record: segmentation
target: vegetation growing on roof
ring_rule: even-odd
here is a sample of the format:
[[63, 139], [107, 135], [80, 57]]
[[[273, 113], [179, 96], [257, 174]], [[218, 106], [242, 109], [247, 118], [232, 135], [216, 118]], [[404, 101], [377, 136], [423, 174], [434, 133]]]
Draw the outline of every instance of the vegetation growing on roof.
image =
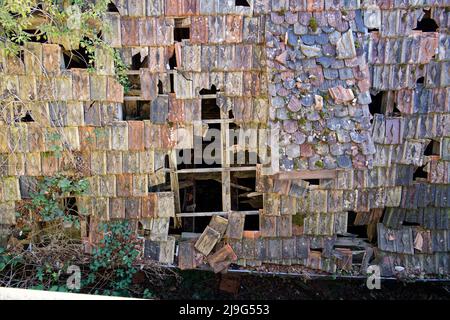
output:
[[22, 46], [29, 42], [35, 41], [40, 42], [46, 41], [62, 45], [67, 50], [85, 50], [88, 55], [88, 61], [83, 61], [92, 69], [96, 61], [95, 52], [99, 49], [103, 50], [114, 62], [116, 77], [124, 88], [125, 92], [131, 87], [126, 72], [127, 68], [116, 49], [107, 44], [102, 37], [102, 32], [107, 31], [108, 27], [104, 22], [103, 16], [107, 11], [109, 0], [99, 0], [94, 2], [83, 0], [56, 1], [52, 0], [0, 0], [0, 50], [3, 54], [12, 55], [19, 55]]
[[38, 182], [36, 190], [31, 193], [31, 201], [25, 206], [33, 215], [37, 215], [36, 219], [48, 222], [58, 220], [62, 220], [65, 222], [74, 223], [79, 229], [79, 221], [78, 217], [80, 212], [70, 207], [63, 199], [64, 197], [69, 196], [73, 197], [85, 194], [90, 186], [86, 179], [77, 179], [66, 177], [61, 175], [57, 175], [53, 177], [43, 177], [42, 180]]
[[318, 28], [318, 24], [317, 20], [313, 17], [311, 17], [309, 21], [309, 24], [308, 25], [313, 32], [316, 32]]

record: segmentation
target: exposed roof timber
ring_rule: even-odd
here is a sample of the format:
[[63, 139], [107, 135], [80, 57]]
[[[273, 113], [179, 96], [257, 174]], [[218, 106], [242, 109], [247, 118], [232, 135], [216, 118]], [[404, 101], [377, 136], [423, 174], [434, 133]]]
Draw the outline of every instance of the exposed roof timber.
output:
[[192, 217], [211, 216], [218, 215], [222, 216], [226, 216], [230, 213], [233, 212], [237, 212], [246, 215], [258, 215], [260, 211], [256, 210], [251, 210], [249, 211], [233, 211], [227, 212], [223, 211], [215, 212], [196, 212], [180, 213], [175, 215], [178, 217]]

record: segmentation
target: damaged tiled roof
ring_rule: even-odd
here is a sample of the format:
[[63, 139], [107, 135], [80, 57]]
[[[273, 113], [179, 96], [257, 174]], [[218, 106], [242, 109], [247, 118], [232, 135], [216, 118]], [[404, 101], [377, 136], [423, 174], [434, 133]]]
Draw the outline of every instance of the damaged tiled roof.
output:
[[[365, 274], [368, 264], [379, 264], [383, 276], [391, 276], [403, 267], [408, 274], [448, 275], [450, 271], [450, 77], [449, 2], [429, 0], [247, 0], [248, 6], [236, 5], [236, 1], [184, 0], [114, 1], [119, 12], [109, 12], [105, 18], [111, 26], [104, 36], [134, 70], [130, 70], [130, 78], [134, 77], [132, 92], [124, 97], [123, 88], [112, 78], [113, 66], [105, 60], [92, 74], [84, 70], [59, 68], [61, 57], [60, 46], [52, 44], [30, 44], [29, 51], [42, 57], [44, 67], [55, 82], [46, 83], [28, 53], [23, 60], [1, 57], [1, 93], [13, 91], [23, 99], [42, 103], [41, 111], [33, 114], [34, 122], [8, 127], [15, 112], [6, 112], [0, 124], [0, 234], [6, 234], [3, 226], [15, 224], [15, 205], [28, 196], [34, 178], [64, 171], [63, 161], [50, 156], [51, 144], [46, 138], [55, 127], [63, 128], [69, 149], [76, 152], [84, 163], [83, 173], [93, 187], [88, 195], [76, 201], [91, 216], [90, 243], [96, 243], [95, 225], [99, 220], [120, 219], [140, 221], [145, 231], [145, 257], [188, 270], [207, 264], [216, 272], [223, 272], [233, 264], [250, 268], [265, 264], [300, 265], [332, 273], [341, 270]], [[215, 124], [224, 129], [231, 125], [279, 130], [279, 150], [270, 150], [280, 158], [267, 172], [267, 165], [258, 164], [252, 170], [256, 171], [255, 187], [237, 197], [261, 198], [262, 206], [255, 210], [239, 212], [223, 205], [223, 211], [205, 214], [212, 217], [200, 233], [168, 234], [174, 220], [205, 216], [203, 212], [188, 212], [188, 217], [180, 215], [178, 178], [176, 163], [166, 169], [166, 159], [179, 149], [192, 149], [196, 136], [206, 134], [194, 132], [194, 122], [209, 125], [202, 117], [203, 99], [214, 99], [221, 112]], [[205, 168], [196, 176], [220, 173], [223, 197], [231, 195], [225, 186], [238, 183], [230, 178], [230, 167]], [[247, 230], [250, 213], [258, 218], [258, 230]], [[166, 172], [171, 176], [169, 189], [152, 190], [166, 181]], [[45, 87], [54, 85], [55, 99], [47, 98]], [[125, 116], [139, 112], [147, 116], [145, 120]], [[202, 90], [215, 93], [203, 96]]]

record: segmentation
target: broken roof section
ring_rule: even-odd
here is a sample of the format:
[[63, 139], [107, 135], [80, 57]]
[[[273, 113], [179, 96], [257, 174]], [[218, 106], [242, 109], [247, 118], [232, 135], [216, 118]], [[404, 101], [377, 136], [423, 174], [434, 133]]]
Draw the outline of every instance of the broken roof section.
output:
[[[110, 69], [106, 65], [93, 75], [74, 69], [69, 77], [45, 59], [58, 62], [58, 55], [43, 54], [44, 63], [55, 77], [62, 104], [45, 104], [46, 112], [41, 118], [48, 128], [60, 121], [74, 148], [89, 165], [83, 172], [94, 187], [88, 198], [76, 200], [93, 216], [90, 243], [96, 242], [95, 226], [96, 220], [127, 219], [143, 224], [146, 257], [168, 264], [175, 263], [182, 269], [208, 265], [217, 272], [225, 271], [232, 264], [247, 268], [259, 267], [263, 264], [301, 265], [332, 273], [338, 270], [365, 274], [368, 263], [381, 265], [382, 275], [393, 275], [401, 266], [409, 273], [449, 274], [450, 136], [448, 5], [437, 1], [385, 1], [281, 0], [214, 1], [206, 0], [115, 1], [119, 13], [109, 13], [110, 31], [106, 37], [131, 67], [129, 74], [133, 87], [126, 97], [107, 76]], [[230, 126], [279, 128], [279, 150], [270, 150], [281, 158], [270, 175], [262, 166], [231, 167], [223, 163], [216, 166], [178, 168], [172, 151], [183, 138], [182, 150], [192, 149], [196, 137], [205, 135], [210, 128], [220, 128], [222, 134]], [[24, 183], [29, 177], [51, 174], [58, 170], [55, 161], [40, 156], [48, 147], [36, 131], [36, 124], [23, 124], [13, 134], [3, 131], [5, 137], [26, 134], [32, 137], [28, 150], [19, 145], [14, 159], [7, 154], [8, 149], [1, 144], [2, 155], [8, 166], [1, 172], [1, 224], [13, 224], [15, 205], [28, 193]], [[34, 90], [35, 76], [27, 73], [33, 60], [26, 56], [25, 62], [5, 60], [3, 87], [16, 88], [22, 97]], [[234, 205], [242, 200], [261, 204], [246, 210]], [[196, 210], [211, 202], [220, 209], [207, 212]], [[195, 121], [203, 124], [199, 134], [193, 127]], [[182, 224], [181, 234], [172, 234], [172, 229]], [[22, 172], [16, 162], [27, 163]], [[44, 44], [45, 53], [55, 49]], [[252, 182], [245, 185], [240, 180], [250, 178]], [[220, 185], [202, 184], [210, 180]], [[177, 127], [184, 134], [175, 135]], [[370, 260], [374, 250], [376, 260]]]

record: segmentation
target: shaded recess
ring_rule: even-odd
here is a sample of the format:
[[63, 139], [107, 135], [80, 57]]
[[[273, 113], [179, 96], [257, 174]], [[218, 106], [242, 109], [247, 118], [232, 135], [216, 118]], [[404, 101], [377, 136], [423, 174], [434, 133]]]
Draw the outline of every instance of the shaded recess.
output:
[[439, 27], [434, 19], [431, 18], [431, 14], [430, 10], [424, 10], [424, 14], [423, 18], [419, 21], [418, 20], [417, 27], [413, 30], [416, 30], [424, 32], [436, 32]]

